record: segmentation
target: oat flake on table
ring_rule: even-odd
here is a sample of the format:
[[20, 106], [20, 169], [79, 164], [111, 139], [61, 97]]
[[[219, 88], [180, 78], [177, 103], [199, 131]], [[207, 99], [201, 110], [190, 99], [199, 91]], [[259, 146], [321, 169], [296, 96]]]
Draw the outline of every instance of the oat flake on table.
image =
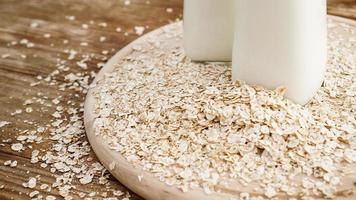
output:
[[[214, 187], [231, 178], [249, 192], [258, 192], [270, 198], [275, 196], [279, 191], [292, 195], [333, 197], [345, 176], [350, 176], [349, 172], [354, 175], [356, 158], [355, 100], [356, 89], [355, 78], [355, 52], [345, 42], [331, 31], [330, 35], [333, 39], [329, 44], [329, 56], [327, 70], [322, 88], [309, 104], [301, 106], [283, 98], [284, 88], [280, 87], [273, 91], [256, 86], [251, 86], [240, 82], [232, 83], [230, 65], [218, 63], [194, 63], [186, 58], [180, 45], [172, 47], [167, 52], [164, 42], [150, 37], [147, 44], [133, 47], [134, 53], [117, 64], [113, 72], [107, 74], [94, 85], [93, 93], [97, 101], [95, 109], [96, 118], [94, 124], [96, 134], [101, 136], [107, 141], [111, 148], [121, 154], [131, 163], [141, 167], [169, 185], [174, 185], [185, 191], [198, 187], [203, 188], [207, 193], [214, 191]], [[181, 24], [166, 29], [159, 38], [173, 38], [181, 41]], [[240, 194], [248, 197], [248, 192]]]

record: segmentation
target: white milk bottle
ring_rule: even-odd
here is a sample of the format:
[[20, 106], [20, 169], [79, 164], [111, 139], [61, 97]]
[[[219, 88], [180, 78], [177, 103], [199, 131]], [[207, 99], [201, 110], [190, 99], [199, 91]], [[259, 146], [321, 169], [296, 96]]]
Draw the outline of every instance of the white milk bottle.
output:
[[193, 60], [198, 61], [231, 61], [234, 33], [234, 4], [235, 0], [184, 0], [184, 14], [183, 18], [184, 34], [183, 33], [184, 48], [187, 56]]
[[258, 84], [273, 89], [279, 86], [284, 86], [287, 88], [286, 97], [300, 104], [305, 104], [313, 97], [321, 85], [326, 65], [326, 42], [327, 38], [326, 29], [326, 0], [236, 0], [235, 37], [234, 44], [232, 70], [233, 80], [239, 79], [245, 81], [250, 84]]

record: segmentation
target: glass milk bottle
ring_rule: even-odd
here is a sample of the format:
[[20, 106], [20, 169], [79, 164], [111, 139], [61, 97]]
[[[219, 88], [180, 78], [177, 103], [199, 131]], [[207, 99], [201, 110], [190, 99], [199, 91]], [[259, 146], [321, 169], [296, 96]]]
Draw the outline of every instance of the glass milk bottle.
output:
[[184, 14], [183, 18], [184, 34], [183, 33], [184, 48], [187, 56], [193, 60], [200, 61], [231, 61], [234, 32], [234, 4], [235, 0], [184, 0]]
[[250, 84], [257, 84], [273, 89], [279, 86], [284, 86], [287, 88], [286, 97], [300, 104], [305, 104], [315, 95], [322, 83], [326, 64], [327, 43], [326, 22], [326, 0], [236, 0], [235, 36], [232, 68], [233, 80], [243, 80]]

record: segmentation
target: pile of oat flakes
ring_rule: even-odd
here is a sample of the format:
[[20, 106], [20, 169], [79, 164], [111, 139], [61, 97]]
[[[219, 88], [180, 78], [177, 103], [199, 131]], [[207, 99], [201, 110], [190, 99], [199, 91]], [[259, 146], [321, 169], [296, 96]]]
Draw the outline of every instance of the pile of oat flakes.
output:
[[[181, 24], [172, 25], [164, 30], [158, 38], [149, 38], [147, 43], [133, 47], [133, 54], [128, 56], [115, 66], [114, 71], [104, 76], [93, 86], [93, 94], [97, 101], [95, 109], [96, 118], [94, 124], [95, 132], [106, 140], [112, 149], [123, 155], [132, 164], [141, 166], [145, 170], [154, 174], [157, 178], [169, 185], [174, 185], [185, 191], [196, 188], [203, 188], [206, 193], [214, 192], [217, 185], [223, 185], [224, 180], [233, 179], [246, 192], [240, 196], [249, 197], [248, 192], [261, 194], [271, 198], [282, 192], [294, 197], [301, 196], [305, 198], [314, 196], [333, 197], [336, 193], [351, 192], [337, 190], [347, 178], [355, 180], [356, 154], [356, 122], [355, 118], [356, 70], [355, 34], [350, 26], [329, 21], [329, 56], [326, 76], [322, 87], [309, 104], [301, 106], [283, 98], [284, 88], [278, 88], [273, 91], [239, 82], [232, 83], [230, 66], [222, 63], [195, 63], [186, 58], [181, 45], [166, 48], [165, 39], [180, 41], [182, 37]], [[331, 31], [333, 27], [340, 27], [354, 35], [348, 42]], [[256, 187], [251, 188], [254, 183]]]

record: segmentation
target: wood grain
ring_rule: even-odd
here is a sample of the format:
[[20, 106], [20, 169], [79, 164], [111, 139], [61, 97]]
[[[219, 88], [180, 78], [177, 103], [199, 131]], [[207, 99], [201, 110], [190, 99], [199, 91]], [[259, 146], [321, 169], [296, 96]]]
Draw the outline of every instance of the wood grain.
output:
[[347, 18], [356, 20], [356, 0], [333, 0], [335, 1], [330, 1], [328, 7], [328, 13], [334, 15]]
[[[44, 77], [54, 71], [57, 58], [65, 58], [69, 56], [63, 51], [68, 48], [72, 48], [78, 51], [79, 56], [84, 54], [91, 53], [95, 54], [95, 58], [89, 62], [87, 71], [98, 71], [96, 64], [106, 57], [100, 53], [104, 50], [110, 50], [107, 58], [111, 57], [114, 53], [138, 37], [134, 32], [134, 26], [147, 26], [145, 33], [181, 17], [182, 13], [182, 0], [150, 0], [150, 4], [146, 4], [146, 0], [131, 0], [130, 6], [124, 6], [124, 0], [63, 0], [59, 1], [47, 0], [0, 0], [0, 55], [9, 54], [7, 58], [0, 58], [0, 121], [8, 121], [12, 123], [0, 129], [0, 186], [4, 184], [4, 188], [0, 190], [0, 199], [29, 199], [28, 194], [32, 190], [22, 187], [22, 183], [34, 176], [41, 175], [41, 183], [52, 183], [58, 173], [51, 173], [48, 168], [44, 168], [30, 162], [31, 149], [27, 149], [20, 153], [16, 153], [10, 149], [11, 144], [15, 142], [15, 138], [22, 130], [31, 129], [38, 126], [48, 124], [52, 118], [51, 114], [55, 108], [38, 104], [31, 105], [33, 112], [12, 116], [11, 113], [18, 109], [24, 109], [24, 101], [32, 97], [45, 96], [52, 99], [60, 95], [78, 105], [84, 101], [84, 95], [78, 95], [73, 91], [59, 91], [57, 87], [44, 84], [33, 87], [29, 85], [36, 80], [36, 76], [40, 75]], [[355, 19], [355, 1], [348, 3], [337, 4], [333, 1], [329, 8], [330, 13]], [[92, 191], [105, 192], [106, 188], [95, 181], [87, 186], [76, 183], [74, 193], [82, 192], [87, 193]], [[14, 41], [18, 42], [22, 39], [27, 39], [36, 45], [32, 48], [28, 48], [21, 45], [7, 46]], [[72, 73], [83, 72], [75, 64], [79, 59], [75, 59], [67, 63]], [[51, 145], [51, 141], [46, 141], [40, 144], [32, 144], [33, 148], [47, 150]], [[113, 187], [124, 191], [128, 191], [117, 181], [112, 176], [110, 182]], [[12, 168], [2, 165], [7, 160], [18, 160], [17, 168]], [[65, 83], [64, 77], [58, 75], [55, 80], [59, 83]], [[56, 190], [48, 192], [43, 192], [61, 198]], [[31, 22], [37, 22], [40, 26], [34, 29], [30, 28]], [[65, 16], [76, 16], [75, 21], [68, 20]], [[104, 42], [98, 41], [102, 35], [108, 39]], [[107, 22], [107, 27], [97, 26], [102, 22]], [[80, 26], [85, 23], [90, 27], [86, 30]], [[166, 12], [166, 8], [174, 8], [172, 13]], [[88, 42], [88, 46], [80, 46], [80, 42]], [[119, 26], [123, 31], [119, 33], [114, 30]], [[132, 199], [142, 199], [136, 195], [132, 194]], [[51, 34], [51, 38], [43, 37], [46, 33]], [[42, 134], [45, 138], [50, 133], [46, 132]], [[64, 44], [63, 40], [68, 40], [69, 44]], [[96, 25], [90, 25], [92, 19]], [[92, 151], [92, 157], [97, 161]], [[81, 199], [78, 195], [74, 199]], [[126, 31], [129, 36], [124, 36]]]

